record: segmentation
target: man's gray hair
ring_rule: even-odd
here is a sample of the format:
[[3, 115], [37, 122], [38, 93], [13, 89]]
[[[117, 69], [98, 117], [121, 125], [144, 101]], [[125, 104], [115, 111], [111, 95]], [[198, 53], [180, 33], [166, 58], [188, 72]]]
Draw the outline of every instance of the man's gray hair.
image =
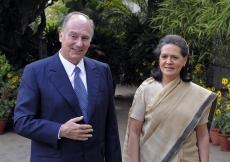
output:
[[65, 32], [65, 28], [67, 23], [71, 17], [71, 16], [76, 15], [81, 15], [85, 17], [89, 22], [91, 27], [91, 35], [90, 39], [92, 40], [92, 38], [94, 34], [94, 28], [95, 28], [93, 20], [89, 18], [89, 16], [83, 13], [79, 12], [72, 12], [68, 14], [64, 17], [62, 25], [61, 30], [64, 36]]

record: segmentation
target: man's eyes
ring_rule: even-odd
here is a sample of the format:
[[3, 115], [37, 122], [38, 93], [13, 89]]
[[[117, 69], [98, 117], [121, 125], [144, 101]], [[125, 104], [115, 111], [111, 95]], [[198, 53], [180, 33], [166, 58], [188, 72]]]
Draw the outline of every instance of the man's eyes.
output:
[[[179, 58], [176, 56], [171, 56], [171, 58], [175, 59]], [[167, 58], [169, 56], [162, 56], [162, 58]]]
[[[73, 35], [70, 36], [70, 37], [75, 39], [78, 38], [77, 36]], [[82, 40], [88, 40], [90, 38], [86, 37], [82, 37]]]

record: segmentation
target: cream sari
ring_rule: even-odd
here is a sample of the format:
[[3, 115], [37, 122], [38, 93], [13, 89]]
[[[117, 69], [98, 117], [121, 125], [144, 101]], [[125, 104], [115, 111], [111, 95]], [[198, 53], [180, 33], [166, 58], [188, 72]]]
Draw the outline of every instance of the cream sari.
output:
[[[141, 132], [140, 141], [140, 162], [179, 162], [183, 159], [183, 156], [191, 156], [191, 161], [199, 161], [198, 150], [196, 147], [196, 135], [194, 130], [207, 110], [211, 104], [215, 110], [216, 105], [211, 103], [216, 99], [217, 95], [190, 82], [185, 84], [179, 77], [172, 81], [163, 88], [159, 83], [152, 78], [148, 79], [142, 83], [135, 93], [133, 103], [128, 116], [141, 121], [144, 121]], [[128, 162], [128, 150], [127, 145], [129, 132], [127, 128], [123, 151], [123, 162]], [[145, 102], [145, 108], [143, 118], [140, 112], [133, 113], [133, 107], [137, 107], [139, 103], [143, 105]], [[148, 93], [144, 93], [147, 91], [154, 97], [148, 100]], [[181, 148], [186, 147], [184, 150]]]

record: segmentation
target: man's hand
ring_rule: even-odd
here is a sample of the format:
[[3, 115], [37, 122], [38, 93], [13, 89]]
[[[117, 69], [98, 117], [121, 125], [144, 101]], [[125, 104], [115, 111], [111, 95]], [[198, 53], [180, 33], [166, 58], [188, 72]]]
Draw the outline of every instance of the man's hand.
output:
[[61, 126], [60, 133], [60, 137], [63, 137], [75, 140], [79, 140], [84, 141], [88, 140], [88, 138], [92, 137], [92, 134], [88, 134], [92, 132], [93, 132], [92, 126], [87, 124], [77, 124], [77, 122], [82, 120], [83, 118], [83, 116], [74, 118], [71, 119]]

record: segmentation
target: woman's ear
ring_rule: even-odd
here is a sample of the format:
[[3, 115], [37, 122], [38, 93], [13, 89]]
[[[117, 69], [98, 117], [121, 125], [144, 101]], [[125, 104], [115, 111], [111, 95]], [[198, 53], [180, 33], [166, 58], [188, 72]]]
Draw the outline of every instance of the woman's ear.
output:
[[184, 57], [184, 62], [185, 60], [184, 65], [185, 67], [188, 57], [188, 55]]

